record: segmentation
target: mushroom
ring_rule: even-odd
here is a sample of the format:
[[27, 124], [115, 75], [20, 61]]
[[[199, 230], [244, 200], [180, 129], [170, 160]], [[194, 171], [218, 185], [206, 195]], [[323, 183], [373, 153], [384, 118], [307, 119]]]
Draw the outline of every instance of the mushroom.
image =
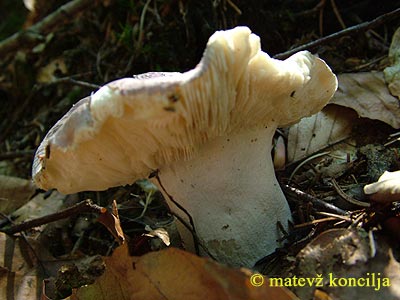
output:
[[400, 170], [392, 172], [386, 171], [379, 177], [378, 181], [364, 186], [364, 191], [366, 195], [369, 195], [372, 200], [379, 203], [388, 203], [398, 201], [400, 200]]
[[261, 258], [273, 252], [279, 245], [277, 241], [281, 236], [277, 226], [278, 221], [286, 229], [291, 218], [290, 209], [275, 177], [271, 154], [272, 137], [277, 127], [290, 124], [319, 111], [331, 98], [337, 87], [336, 77], [325, 62], [305, 51], [298, 53], [283, 61], [273, 59], [260, 50], [260, 39], [246, 27], [237, 27], [230, 30], [216, 32], [210, 38], [200, 63], [193, 70], [183, 73], [147, 73], [130, 78], [120, 79], [107, 84], [90, 96], [81, 100], [49, 131], [36, 152], [32, 173], [34, 182], [43, 189], [55, 188], [64, 193], [73, 193], [86, 190], [104, 190], [111, 187], [135, 183], [136, 179], [145, 178], [158, 170], [158, 175], [153, 179], [167, 200], [173, 212], [188, 222], [188, 212], [194, 221], [196, 233], [201, 243], [215, 259], [234, 266], [252, 266]]

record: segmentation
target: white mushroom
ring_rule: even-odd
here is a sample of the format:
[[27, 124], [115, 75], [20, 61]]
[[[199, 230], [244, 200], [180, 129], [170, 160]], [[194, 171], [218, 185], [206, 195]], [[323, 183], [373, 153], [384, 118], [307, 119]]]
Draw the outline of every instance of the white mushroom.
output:
[[400, 200], [400, 170], [392, 172], [386, 171], [379, 177], [378, 181], [364, 186], [364, 190], [365, 194], [369, 195], [372, 200], [377, 202], [384, 203], [388, 203], [398, 201]]
[[300, 52], [283, 61], [273, 59], [260, 50], [260, 39], [245, 27], [238, 27], [231, 30], [216, 32], [209, 40], [201, 62], [192, 70], [185, 73], [147, 73], [131, 78], [126, 78], [109, 83], [92, 95], [80, 101], [50, 130], [37, 151], [33, 167], [33, 179], [39, 187], [46, 189], [55, 188], [64, 193], [72, 193], [85, 190], [103, 190], [113, 186], [130, 184], [159, 169], [157, 182], [170, 205], [171, 210], [187, 221], [187, 215], [169, 200], [170, 196], [183, 207], [193, 218], [197, 235], [208, 250], [219, 261], [236, 266], [252, 266], [257, 260], [274, 251], [280, 245], [277, 241], [281, 236], [277, 228], [278, 221], [286, 228], [291, 216], [288, 205], [275, 177], [271, 156], [271, 141], [276, 128], [298, 121], [302, 117], [318, 112], [331, 98], [337, 87], [336, 77], [322, 60], [306, 52]]

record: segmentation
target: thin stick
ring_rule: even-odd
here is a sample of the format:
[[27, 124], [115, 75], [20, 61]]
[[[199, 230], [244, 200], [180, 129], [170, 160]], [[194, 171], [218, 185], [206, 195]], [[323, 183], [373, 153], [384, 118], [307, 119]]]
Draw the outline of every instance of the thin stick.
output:
[[1, 153], [0, 156], [0, 161], [12, 159], [24, 157], [33, 157], [35, 150], [24, 150], [22, 151], [9, 152]]
[[279, 59], [284, 59], [300, 51], [305, 50], [310, 50], [320, 45], [329, 43], [340, 38], [344, 36], [350, 35], [354, 35], [372, 28], [376, 27], [393, 19], [400, 16], [400, 8], [380, 16], [371, 21], [368, 21], [348, 28], [340, 31], [319, 39], [300, 46], [282, 53], [275, 55], [274, 58]]
[[327, 218], [318, 219], [303, 223], [295, 225], [294, 224], [294, 228], [301, 228], [325, 222], [337, 220], [337, 218], [333, 217], [325, 217]]
[[342, 28], [345, 29], [346, 27], [345, 23], [344, 22], [336, 5], [335, 0], [331, 0], [331, 5], [335, 15]]
[[348, 212], [337, 207], [331, 204], [321, 200], [300, 190], [295, 188], [288, 185], [282, 185], [282, 189], [283, 189], [285, 193], [293, 194], [301, 200], [310, 201], [315, 207], [327, 210], [328, 211], [341, 215], [348, 215]]
[[141, 14], [139, 22], [139, 28], [138, 37], [136, 45], [136, 52], [140, 50], [142, 46], [144, 31], [144, 22], [147, 9], [150, 4], [151, 0], [147, 0], [147, 1], [144, 6], [142, 11]]
[[242, 12], [238, 6], [230, 0], [227, 0], [227, 2], [235, 11], [238, 15], [242, 15]]
[[289, 183], [290, 183], [293, 177], [300, 168], [310, 161], [316, 158], [326, 155], [330, 153], [330, 151], [325, 151], [327, 152], [318, 153], [309, 157], [304, 160], [298, 165], [296, 167], [293, 171], [289, 177], [288, 182]]
[[54, 30], [55, 27], [63, 23], [68, 23], [76, 21], [75, 15], [80, 12], [84, 12], [91, 6], [96, 5], [96, 1], [90, 0], [73, 0], [63, 5], [39, 22], [27, 29], [18, 32], [6, 39], [0, 42], [0, 56], [4, 57], [5, 54], [14, 51], [21, 46], [26, 47], [38, 42], [42, 42], [44, 39], [43, 35], [50, 31]]
[[352, 220], [351, 218], [347, 216], [339, 215], [333, 213], [325, 212], [317, 212], [317, 214], [330, 217], [334, 217], [334, 218], [343, 220], [349, 222], [353, 221]]
[[365, 207], [370, 207], [370, 204], [365, 202], [354, 199], [346, 194], [341, 188], [334, 178], [333, 177], [331, 181], [334, 188], [341, 198], [350, 203], [358, 206]]
[[[188, 228], [191, 232], [193, 237], [196, 254], [200, 255], [199, 254], [198, 237], [196, 231], [193, 218], [192, 217], [187, 210], [172, 197], [166, 190], [162, 184], [157, 172], [155, 175], [154, 175], [159, 185], [168, 197], [181, 211], [185, 213], [189, 220], [189, 222], [192, 228]], [[183, 223], [184, 225], [186, 224], [184, 223]]]
[[192, 233], [192, 234], [195, 240], [195, 243], [199, 243], [198, 244], [211, 259], [217, 260], [208, 250], [204, 244], [202, 243], [198, 237], [195, 232], [193, 232], [191, 227], [182, 217], [175, 213], [171, 213]]
[[63, 78], [58, 78], [51, 82], [50, 84], [67, 83], [68, 83], [96, 90], [100, 88], [101, 86], [87, 82], [74, 79], [70, 77], [61, 77]]
[[79, 213], [86, 213], [91, 212], [100, 214], [104, 212], [105, 208], [97, 205], [92, 202], [92, 200], [88, 199], [77, 204], [69, 208], [63, 210], [59, 212], [31, 220], [26, 221], [19, 224], [13, 225], [8, 228], [0, 229], [0, 231], [10, 235], [36, 227], [56, 221], [70, 217]]

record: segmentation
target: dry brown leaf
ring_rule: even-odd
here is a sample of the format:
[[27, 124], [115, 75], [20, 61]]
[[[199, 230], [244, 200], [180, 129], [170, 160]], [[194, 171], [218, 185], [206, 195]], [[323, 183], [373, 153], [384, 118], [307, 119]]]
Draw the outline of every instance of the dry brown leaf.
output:
[[[57, 58], [52, 61], [48, 64], [40, 69], [39, 68], [38, 74], [36, 80], [40, 83], [50, 83], [57, 79], [57, 74], [60, 75], [60, 74], [65, 75], [67, 72], [67, 67], [65, 61], [61, 58]], [[34, 51], [38, 52], [39, 48]], [[45, 44], [43, 44], [43, 47], [45, 47]]]
[[174, 248], [170, 248], [156, 252], [151, 252], [141, 257], [129, 257], [127, 248], [123, 245], [116, 249], [112, 257], [106, 258], [106, 273], [93, 285], [80, 288], [71, 299], [86, 300], [90, 299], [103, 300], [110, 299], [117, 300], [122, 299], [145, 300], [168, 300], [215, 300], [219, 299], [244, 300], [270, 299], [277, 300], [292, 300], [297, 299], [292, 293], [283, 288], [267, 286], [268, 279], [259, 287], [252, 286], [250, 282], [251, 271], [244, 269], [231, 269], [205, 258], [198, 257], [193, 254]]
[[314, 291], [313, 300], [332, 300], [332, 298], [325, 292], [321, 290], [317, 289]]
[[120, 224], [119, 213], [118, 215], [117, 205], [115, 200], [113, 200], [112, 207], [112, 212], [106, 211], [99, 216], [97, 220], [99, 222], [103, 224], [109, 231], [114, 237], [120, 245], [124, 243], [125, 239], [123, 231]]
[[340, 300], [349, 299], [368, 299], [372, 300], [391, 299], [400, 299], [400, 264], [394, 257], [391, 248], [383, 236], [377, 235], [370, 235], [361, 229], [330, 229], [321, 234], [300, 251], [296, 259], [296, 268], [293, 273], [299, 278], [307, 278], [316, 279], [312, 285], [307, 284], [303, 286], [292, 287], [301, 299], [312, 299], [317, 289], [324, 290], [324, 299]]
[[330, 102], [336, 104], [354, 109], [358, 114], [359, 116], [384, 122], [395, 128], [400, 128], [400, 113], [399, 100], [391, 95], [387, 86], [382, 72], [363, 72], [361, 73], [354, 73], [342, 74], [338, 76], [338, 80], [339, 84], [338, 89], [334, 96]]
[[288, 143], [288, 162], [295, 162], [315, 153], [324, 148], [340, 141], [344, 140], [350, 136], [352, 125], [353, 127], [353, 121], [358, 118], [352, 110], [335, 105], [328, 105], [320, 112], [310, 117], [302, 119], [299, 123], [295, 124], [289, 128]]
[[396, 96], [400, 99], [400, 26], [394, 34], [392, 38], [392, 42], [389, 51], [389, 55], [388, 55], [391, 66], [384, 69], [385, 80], [386, 80], [389, 89], [392, 95]]
[[369, 184], [364, 187], [364, 192], [369, 195], [372, 200], [380, 202], [392, 202], [400, 200], [400, 171], [390, 172], [386, 171], [380, 177], [376, 183]]
[[34, 262], [31, 258], [33, 257], [31, 250], [22, 239], [8, 236], [4, 233], [0, 233], [0, 299], [27, 300], [33, 300], [37, 299], [37, 294], [38, 288], [41, 284], [41, 280], [37, 274], [36, 270], [33, 266]]
[[171, 244], [169, 235], [167, 230], [163, 228], [157, 228], [153, 230], [147, 225], [146, 225], [145, 229], [149, 231], [148, 233], [143, 234], [144, 236], [153, 237], [157, 237], [167, 246], [169, 246]]
[[28, 202], [30, 198], [34, 193], [36, 189], [32, 182], [29, 180], [24, 179], [10, 176], [0, 175], [0, 212], [4, 214], [9, 214], [23, 205]]
[[66, 196], [61, 194], [56, 191], [52, 191], [50, 195], [45, 197], [45, 193], [39, 193], [27, 203], [11, 214], [15, 223], [20, 223], [24, 221], [45, 216], [56, 212], [60, 210], [64, 203]]

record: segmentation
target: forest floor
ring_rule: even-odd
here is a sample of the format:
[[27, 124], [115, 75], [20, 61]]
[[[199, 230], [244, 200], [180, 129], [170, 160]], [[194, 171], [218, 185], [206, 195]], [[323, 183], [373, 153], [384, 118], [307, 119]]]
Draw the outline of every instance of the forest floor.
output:
[[[335, 74], [377, 74], [394, 63], [388, 56], [394, 33], [400, 25], [399, 14], [327, 41], [322, 38], [378, 18], [400, 7], [400, 1], [318, 1], [314, 0], [292, 1], [247, 1], [235, 0], [205, 1], [158, 0], [138, 1], [123, 0], [71, 1], [75, 4], [67, 12], [57, 9], [68, 1], [23, 1], [35, 5], [29, 11], [22, 2], [4, 1], [0, 16], [0, 153], [0, 197], [4, 205], [0, 206], [2, 231], [7, 232], [12, 225], [37, 217], [46, 217], [90, 198], [97, 206], [112, 209], [113, 200], [117, 200], [119, 229], [114, 217], [98, 222], [99, 213], [79, 210], [67, 213], [54, 222], [38, 227], [25, 228], [14, 233], [12, 240], [27, 242], [33, 264], [42, 268], [37, 278], [54, 278], [46, 283], [46, 295], [51, 299], [68, 297], [81, 286], [94, 282], [104, 271], [103, 262], [96, 259], [108, 256], [118, 247], [118, 235], [121, 229], [127, 238], [131, 255], [138, 256], [166, 247], [164, 234], [150, 232], [153, 237], [146, 235], [155, 224], [170, 224], [173, 219], [160, 193], [153, 191], [143, 182], [99, 192], [83, 192], [66, 196], [53, 191], [38, 190], [30, 183], [33, 157], [37, 148], [50, 128], [78, 101], [109, 81], [151, 71], [188, 71], [199, 62], [208, 39], [214, 31], [245, 25], [260, 37], [263, 51], [281, 59], [288, 57], [286, 51], [317, 40], [308, 49], [326, 61]], [[394, 200], [376, 203], [363, 193], [363, 186], [377, 181], [384, 171], [400, 170], [400, 146], [397, 137], [399, 113], [386, 107], [379, 112], [379, 117], [371, 117], [362, 110], [363, 103], [355, 107], [335, 99], [329, 113], [344, 116], [348, 131], [339, 133], [341, 138], [334, 142], [346, 159], [338, 163], [337, 157], [319, 155], [331, 150], [321, 146], [311, 150], [303, 157], [288, 156], [287, 166], [276, 174], [293, 211], [293, 225], [290, 232], [284, 234], [284, 247], [261, 260], [255, 268], [260, 273], [273, 277], [291, 278], [298, 276], [319, 278], [317, 274], [335, 272], [337, 277], [354, 276], [371, 278], [371, 273], [398, 283], [400, 275], [388, 275], [384, 270], [400, 270], [394, 264], [394, 257], [399, 260], [400, 207]], [[302, 299], [355, 299], [367, 294], [369, 299], [400, 298], [400, 290], [380, 289], [370, 295], [370, 289], [320, 288], [299, 288], [292, 285], [286, 286]], [[367, 93], [351, 95], [355, 103], [367, 97], [393, 100], [386, 86], [367, 89]], [[0, 286], [9, 297], [11, 291], [16, 296], [20, 282], [11, 284], [9, 273], [4, 273]], [[0, 268], [24, 278], [29, 269], [24, 265], [25, 274], [18, 273], [5, 262]], [[290, 129], [283, 128], [280, 132], [290, 152]], [[11, 235], [0, 238], [0, 252], [5, 254]], [[344, 256], [364, 263], [346, 264]], [[333, 261], [341, 266], [321, 269], [321, 265], [330, 265]], [[373, 261], [366, 257], [369, 251], [377, 253]], [[276, 299], [297, 299], [291, 293]], [[318, 266], [310, 262], [310, 256], [317, 257]], [[41, 283], [36, 286], [36, 294], [42, 294]], [[179, 245], [174, 236], [170, 236], [173, 245]], [[14, 260], [22, 264], [22, 255]], [[336, 262], [338, 255], [343, 258], [342, 263]], [[352, 88], [342, 79], [343, 87]], [[352, 145], [351, 151], [342, 144]], [[73, 266], [72, 260], [81, 261]]]

